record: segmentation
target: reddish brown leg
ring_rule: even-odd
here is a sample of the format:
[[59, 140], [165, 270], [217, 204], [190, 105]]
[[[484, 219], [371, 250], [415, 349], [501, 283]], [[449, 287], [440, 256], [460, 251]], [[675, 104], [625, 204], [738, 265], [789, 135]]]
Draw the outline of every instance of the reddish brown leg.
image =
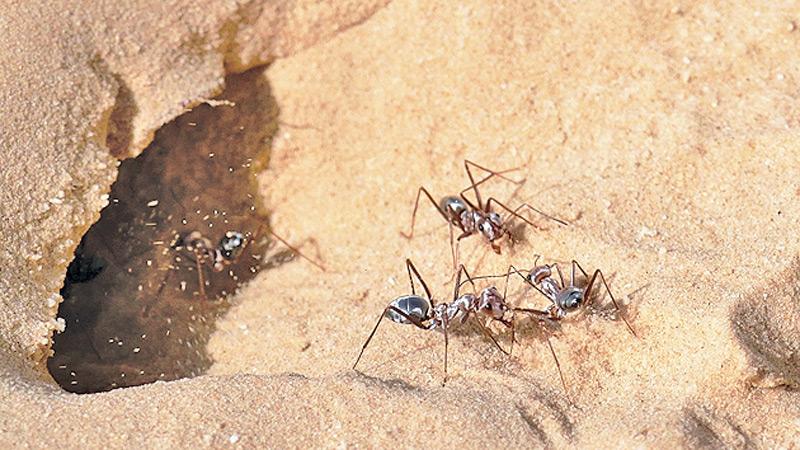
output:
[[[511, 351], [507, 351], [500, 346], [500, 345], [489, 329], [480, 321], [477, 316], [473, 316], [474, 322], [477, 323], [482, 332], [488, 337], [501, 352], [508, 356], [511, 356]], [[513, 340], [512, 343], [513, 346]]]
[[[561, 367], [551, 342], [550, 338], [546, 335], [545, 337], [550, 350], [556, 365], [562, 386], [564, 390], [566, 396], [569, 401], [572, 402], [570, 398], [569, 393]], [[547, 331], [544, 332], [547, 333]]]
[[414, 207], [412, 214], [411, 227], [410, 232], [407, 234], [401, 231], [400, 234], [404, 237], [408, 239], [412, 238], [414, 233], [416, 216], [419, 206], [420, 196], [424, 193], [425, 195], [430, 201], [443, 218], [450, 224], [450, 218], [446, 214], [440, 207], [438, 203], [434, 200], [432, 196], [424, 187], [420, 187], [417, 194]]
[[[619, 314], [620, 317], [632, 335], [638, 339], [638, 336], [630, 324], [622, 314], [620, 309], [607, 283], [605, 278], [600, 269], [597, 269], [589, 280], [585, 289], [584, 297], [588, 303], [591, 298], [591, 291], [595, 281], [599, 275], [599, 277], [605, 287], [613, 305]], [[588, 274], [580, 265], [577, 261], [573, 260], [572, 262], [573, 266], [573, 272], [576, 267], [588, 278]]]
[[442, 325], [443, 331], [445, 344], [444, 363], [444, 377], [442, 385], [443, 386], [445, 385], [448, 379], [448, 347], [449, 343], [448, 332], [448, 322], [446, 318], [442, 321]]
[[475, 290], [475, 284], [472, 277], [470, 275], [463, 264], [460, 264], [458, 272], [457, 270], [452, 300], [454, 301], [459, 297], [460, 289], [463, 283], [461, 283], [461, 275], [463, 272], [467, 279], [464, 283], [469, 282], [472, 286], [473, 290]]
[[195, 258], [196, 265], [196, 269], [198, 274], [198, 278], [199, 292], [201, 296], [204, 300], [207, 300], [207, 297], [205, 289], [205, 283], [203, 267], [200, 260], [201, 259], [198, 255]]
[[[284, 245], [288, 248], [294, 253], [312, 264], [321, 270], [321, 271], [326, 272], [326, 269], [322, 263], [315, 261], [304, 254], [296, 247], [290, 244], [284, 239], [275, 233], [271, 229], [269, 232], [273, 237]], [[315, 243], [317, 243], [312, 237], [307, 239]]]
[[364, 344], [353, 366], [354, 371], [366, 348], [374, 336], [387, 311], [391, 310], [407, 320], [412, 324], [421, 329], [427, 330], [428, 328], [420, 321], [418, 319], [407, 314], [401, 310], [393, 306], [387, 306], [382, 313]]
[[545, 213], [538, 209], [533, 207], [527, 203], [523, 203], [513, 211], [517, 215], [522, 208], [527, 208], [537, 213], [550, 220], [552, 220], [562, 225], [567, 226], [570, 224], [563, 220]]
[[[565, 280], [563, 276], [562, 272], [558, 263], [554, 263], [550, 268], [555, 267], [560, 280], [561, 284], [562, 287], [566, 287]], [[574, 279], [575, 281], [574, 274], [574, 265], [573, 268], [573, 273], [572, 282], [574, 286]]]
[[409, 277], [409, 281], [411, 285], [412, 293], [414, 295], [416, 295], [413, 281], [412, 276], [412, 271], [420, 283], [421, 284], [432, 307], [436, 305], [435, 304], [430, 291], [427, 285], [421, 276], [411, 260], [407, 258], [406, 263], [407, 270]]
[[[471, 189], [474, 191], [477, 203], [478, 209], [483, 210], [483, 205], [478, 188], [479, 184], [487, 180], [493, 176], [498, 176], [498, 177], [517, 184], [522, 184], [526, 180], [516, 181], [504, 176], [503, 174], [520, 169], [521, 167], [510, 169], [505, 171], [497, 172], [479, 165], [469, 160], [464, 160], [464, 166], [471, 184]], [[478, 183], [476, 183], [469, 166], [477, 168], [489, 173], [490, 175], [482, 180]]]

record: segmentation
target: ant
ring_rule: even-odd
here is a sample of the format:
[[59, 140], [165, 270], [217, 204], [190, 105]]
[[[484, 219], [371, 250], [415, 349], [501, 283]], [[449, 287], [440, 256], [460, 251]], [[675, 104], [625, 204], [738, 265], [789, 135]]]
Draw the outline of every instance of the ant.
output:
[[[406, 259], [406, 266], [412, 291], [412, 295], [404, 295], [396, 298], [385, 308], [363, 346], [353, 366], [354, 371], [368, 345], [374, 336], [382, 320], [386, 318], [396, 323], [413, 325], [426, 331], [441, 330], [444, 335], [445, 350], [444, 357], [444, 385], [448, 378], [448, 327], [461, 325], [472, 316], [481, 330], [503, 354], [510, 356], [515, 339], [513, 312], [521, 309], [509, 307], [505, 300], [506, 298], [508, 275], [506, 279], [506, 284], [502, 296], [495, 286], [488, 287], [479, 292], [460, 294], [461, 286], [467, 282], [471, 283], [475, 291], [475, 283], [464, 266], [460, 265], [456, 278], [452, 301], [435, 304], [429, 289], [410, 259]], [[511, 346], [508, 351], [502, 348], [487, 326], [477, 316], [482, 315], [511, 329]], [[416, 295], [412, 272], [422, 286], [427, 297]], [[551, 344], [550, 348], [561, 376], [561, 369]], [[503, 317], [511, 310], [512, 316], [510, 320]], [[468, 278], [464, 283], [460, 282], [462, 273]]]
[[[176, 251], [185, 250], [193, 254], [198, 275], [199, 292], [203, 299], [207, 298], [205, 289], [206, 283], [203, 266], [209, 265], [214, 272], [221, 272], [229, 265], [235, 262], [242, 253], [247, 245], [253, 238], [248, 238], [243, 233], [236, 231], [227, 231], [215, 247], [211, 240], [198, 231], [193, 231], [183, 236], [178, 236], [172, 247]], [[325, 267], [319, 263], [307, 257], [296, 248], [270, 230], [271, 235], [286, 246], [294, 253], [305, 259], [323, 271], [326, 271]]]
[[[437, 203], [427, 189], [421, 186], [418, 190], [412, 215], [410, 232], [400, 234], [409, 240], [413, 237], [416, 217], [420, 199], [423, 193], [427, 197], [439, 213], [448, 223], [450, 231], [450, 241], [454, 267], [457, 262], [457, 251], [453, 241], [453, 227], [460, 229], [461, 233], [456, 239], [456, 246], [463, 238], [476, 234], [482, 235], [488, 242], [495, 253], [500, 255], [501, 251], [498, 241], [507, 235], [513, 243], [513, 238], [509, 225], [516, 217], [534, 228], [541, 229], [537, 225], [519, 214], [520, 210], [527, 208], [539, 214], [564, 226], [569, 225], [566, 221], [553, 217], [526, 203], [522, 204], [513, 210], [493, 197], [483, 203], [478, 186], [495, 176], [518, 185], [524, 184], [525, 179], [517, 181], [507, 177], [503, 174], [521, 169], [520, 167], [499, 171], [495, 171], [477, 164], [469, 160], [464, 160], [464, 166], [470, 181], [471, 185], [463, 190], [456, 196], [445, 196]], [[493, 203], [507, 212], [513, 217], [505, 222], [500, 214], [494, 211], [492, 207]], [[490, 174], [476, 182], [471, 170], [470, 166]], [[476, 203], [471, 202], [464, 194], [470, 190], [474, 191]]]
[[[576, 260], [571, 260], [571, 276], [568, 284], [566, 283], [558, 263], [537, 265], [538, 255], [534, 261], [534, 267], [525, 274], [512, 265], [510, 266], [506, 276], [516, 272], [529, 285], [533, 287], [552, 303], [543, 311], [520, 308], [517, 310], [539, 315], [551, 320], [560, 320], [566, 317], [569, 313], [574, 312], [593, 302], [591, 294], [596, 281], [599, 278], [604, 286], [616, 311], [620, 313], [620, 309], [601, 270], [597, 268], [590, 278], [587, 273]], [[576, 283], [576, 268], [588, 281], [584, 287], [579, 287]], [[620, 315], [628, 330], [635, 338], [639, 337], [624, 316]], [[553, 268], [555, 268], [558, 278], [553, 277]]]

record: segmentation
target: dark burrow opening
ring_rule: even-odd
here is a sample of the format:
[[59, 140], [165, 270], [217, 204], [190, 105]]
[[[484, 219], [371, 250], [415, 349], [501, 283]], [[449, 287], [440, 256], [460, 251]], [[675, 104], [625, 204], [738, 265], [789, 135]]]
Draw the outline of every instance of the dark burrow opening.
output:
[[[61, 294], [64, 299], [57, 314], [67, 322], [65, 331], [54, 336], [53, 355], [48, 361], [49, 372], [62, 388], [70, 392], [88, 393], [200, 375], [213, 363], [205, 348], [217, 318], [229, 308], [228, 296], [260, 271], [283, 263], [294, 257], [290, 250], [272, 250], [267, 217], [258, 196], [255, 175], [265, 166], [272, 139], [278, 127], [278, 109], [262, 69], [228, 77], [220, 100], [231, 101], [200, 105], [158, 130], [153, 142], [140, 156], [123, 161], [101, 217], [83, 237], [68, 268]], [[242, 233], [245, 245], [239, 250], [226, 244], [236, 244], [233, 232]], [[201, 251], [203, 244], [210, 248], [208, 252]]]

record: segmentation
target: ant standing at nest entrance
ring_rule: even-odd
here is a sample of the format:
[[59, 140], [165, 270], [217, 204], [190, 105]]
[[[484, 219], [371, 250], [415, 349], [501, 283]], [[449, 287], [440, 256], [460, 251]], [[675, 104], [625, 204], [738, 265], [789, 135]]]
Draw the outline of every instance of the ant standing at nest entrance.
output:
[[[464, 266], [460, 265], [456, 278], [452, 301], [436, 304], [427, 285], [411, 261], [407, 258], [406, 263], [412, 294], [398, 297], [385, 308], [364, 344], [353, 366], [355, 370], [367, 347], [374, 336], [382, 320], [386, 318], [396, 323], [413, 325], [420, 329], [428, 331], [438, 330], [443, 333], [445, 346], [444, 361], [444, 373], [443, 386], [448, 380], [448, 328], [464, 324], [471, 317], [481, 330], [503, 354], [510, 356], [515, 342], [514, 326], [515, 322], [514, 312], [518, 311], [527, 313], [531, 311], [511, 307], [505, 302], [508, 283], [508, 275], [502, 296], [494, 285], [477, 292], [474, 281]], [[511, 348], [504, 350], [486, 324], [481, 321], [481, 317], [500, 323], [511, 330]], [[559, 375], [566, 392], [566, 387], [559, 363], [549, 339], [547, 341], [558, 369]], [[414, 276], [425, 290], [425, 297], [417, 295], [415, 291]], [[473, 293], [459, 293], [464, 283], [472, 283]], [[461, 283], [462, 272], [468, 279]], [[510, 319], [504, 318], [510, 311], [512, 315]]]
[[[208, 299], [205, 288], [208, 283], [204, 274], [205, 267], [209, 266], [215, 272], [222, 272], [228, 266], [237, 261], [247, 245], [259, 235], [263, 227], [261, 227], [255, 235], [250, 234], [246, 235], [237, 231], [227, 231], [215, 247], [211, 240], [198, 231], [193, 231], [186, 234], [177, 236], [171, 248], [179, 252], [184, 251], [192, 255], [196, 268], [198, 280], [198, 289], [200, 296], [204, 299]], [[322, 263], [313, 260], [305, 255], [274, 232], [268, 231], [271, 236], [286, 246], [293, 253], [306, 260], [325, 273], [326, 269]], [[180, 257], [176, 257], [176, 261], [180, 261]]]
[[[513, 210], [492, 196], [484, 204], [478, 186], [494, 177], [503, 179], [519, 186], [523, 184], [525, 180], [514, 180], [505, 176], [506, 173], [519, 170], [523, 167], [518, 167], [501, 171], [495, 171], [465, 159], [464, 166], [471, 184], [456, 196], [445, 196], [437, 203], [427, 189], [421, 186], [418, 190], [412, 215], [410, 233], [400, 233], [407, 239], [413, 238], [417, 211], [421, 195], [424, 194], [439, 213], [448, 223], [450, 234], [450, 242], [454, 269], [458, 263], [458, 244], [462, 239], [475, 234], [482, 235], [497, 255], [501, 253], [499, 242], [506, 236], [513, 244], [513, 238], [510, 226], [513, 219], [519, 219], [536, 229], [542, 229], [535, 224], [521, 215], [520, 211], [525, 208], [533, 211], [564, 226], [569, 224], [565, 221], [545, 213], [527, 203], [523, 203]], [[476, 182], [470, 167], [481, 170], [490, 174]], [[493, 203], [513, 216], [506, 222], [501, 215], [492, 208]], [[475, 193], [475, 203], [467, 198], [465, 194], [471, 190]], [[454, 240], [453, 227], [461, 229], [461, 234]]]

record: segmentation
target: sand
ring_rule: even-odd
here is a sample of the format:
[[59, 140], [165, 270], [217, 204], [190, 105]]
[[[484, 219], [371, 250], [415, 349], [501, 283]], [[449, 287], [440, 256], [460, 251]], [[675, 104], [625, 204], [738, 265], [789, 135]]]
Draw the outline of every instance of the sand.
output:
[[[215, 2], [160, 6], [132, 2], [98, 11], [88, 5], [2, 5], [0, 25], [10, 31], [0, 45], [0, 53], [16, 62], [0, 67], [0, 107], [3, 112], [0, 235], [5, 263], [0, 278], [0, 444], [131, 447], [135, 446], [416, 447], [660, 447], [767, 448], [800, 446], [800, 320], [800, 265], [796, 235], [800, 214], [800, 160], [796, 103], [800, 10], [793, 5], [706, 3], [671, 5], [589, 2], [562, 4], [396, 1], [317, 5], [308, 2], [250, 3], [225, 9]], [[269, 168], [257, 175], [273, 227], [295, 241], [315, 237], [328, 271], [323, 273], [300, 259], [260, 274], [236, 294], [206, 348], [215, 363], [200, 377], [85, 395], [65, 394], [44, 370], [52, 330], [63, 327], [57, 319], [58, 292], [72, 251], [103, 205], [119, 159], [140, 153], [163, 124], [222, 91], [225, 75], [269, 63], [261, 73], [280, 111], [280, 128], [271, 142]], [[568, 387], [564, 392], [541, 330], [533, 324], [522, 325], [512, 357], [503, 355], [477, 331], [467, 328], [451, 337], [449, 382], [442, 388], [443, 336], [385, 322], [355, 372], [350, 367], [384, 306], [408, 291], [404, 261], [411, 257], [439, 300], [450, 296], [452, 268], [446, 225], [427, 204], [420, 207], [417, 237], [404, 240], [417, 187], [424, 185], [437, 197], [465, 188], [464, 158], [499, 169], [525, 165], [520, 174], [528, 179], [509, 202], [525, 201], [570, 221], [566, 228], [539, 220], [543, 230], [525, 228], [524, 241], [496, 256], [476, 237], [463, 240], [461, 258], [474, 273], [501, 273], [511, 262], [528, 268], [536, 255], [604, 270], [638, 338], [605, 314], [581, 314], [562, 323], [552, 338]], [[485, 190], [500, 199], [511, 198], [515, 186], [493, 181]], [[537, 298], [516, 283], [509, 301], [530, 305]]]

